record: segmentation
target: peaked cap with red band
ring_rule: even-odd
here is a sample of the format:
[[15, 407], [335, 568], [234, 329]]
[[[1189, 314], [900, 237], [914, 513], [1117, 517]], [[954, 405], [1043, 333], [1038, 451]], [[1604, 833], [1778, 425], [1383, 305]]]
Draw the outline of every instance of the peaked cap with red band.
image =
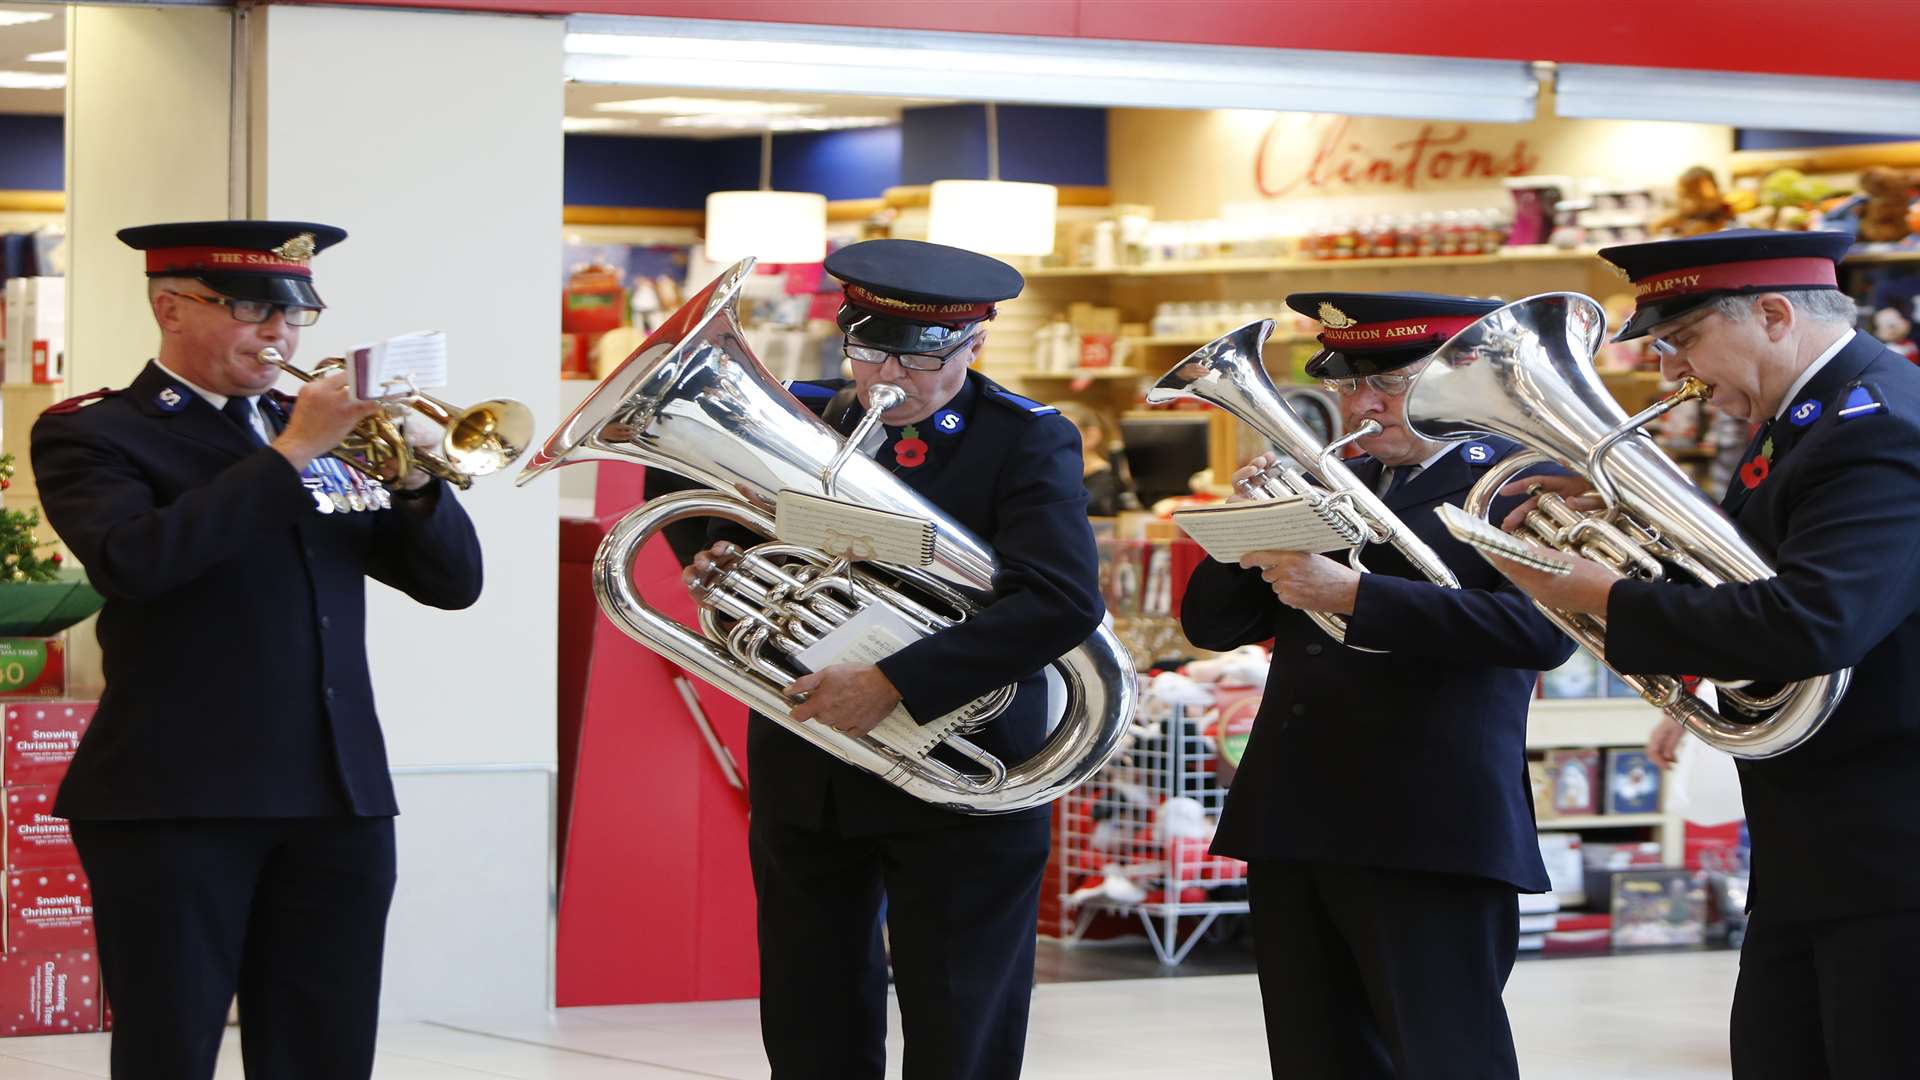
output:
[[1317, 337], [1323, 349], [1304, 366], [1307, 374], [1314, 378], [1355, 378], [1388, 372], [1421, 360], [1463, 328], [1502, 306], [1499, 302], [1423, 292], [1376, 293], [1340, 292], [1314, 292], [1290, 294], [1285, 301], [1293, 310], [1321, 321], [1322, 331]]
[[948, 246], [904, 239], [878, 239], [847, 245], [827, 257], [823, 269], [844, 283], [845, 297], [836, 319], [841, 330], [862, 344], [896, 353], [939, 353], [964, 341], [978, 322], [994, 317], [996, 303], [1019, 295], [1025, 280], [1016, 268], [989, 256]]
[[1614, 339], [1621, 342], [1646, 335], [1651, 329], [1720, 296], [1838, 288], [1836, 264], [1845, 256], [1854, 239], [1845, 233], [1735, 229], [1692, 237], [1609, 247], [1599, 251], [1600, 257], [1620, 268], [1636, 286], [1636, 312]]
[[226, 220], [157, 224], [120, 230], [116, 236], [129, 246], [146, 253], [146, 272], [149, 277], [181, 276], [195, 278], [227, 297], [317, 308], [325, 307], [312, 284], [311, 259], [315, 254], [343, 240], [347, 232], [334, 226], [292, 221]]

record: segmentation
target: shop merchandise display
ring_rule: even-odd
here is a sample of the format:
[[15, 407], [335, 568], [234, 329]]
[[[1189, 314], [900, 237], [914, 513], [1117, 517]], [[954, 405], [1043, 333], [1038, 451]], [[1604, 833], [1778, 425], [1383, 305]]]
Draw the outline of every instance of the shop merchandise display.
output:
[[67, 820], [51, 815], [52, 799], [98, 703], [93, 701], [8, 697], [3, 702], [5, 744], [0, 749], [0, 818], [5, 824], [0, 843], [0, 889], [4, 889], [5, 916], [0, 938], [0, 1036], [61, 1034], [99, 1031], [109, 1024], [93, 937], [91, 890], [73, 847]]
[[1208, 852], [1230, 779], [1232, 741], [1221, 721], [1257, 705], [1268, 664], [1265, 651], [1256, 647], [1186, 666], [1185, 673], [1163, 672], [1149, 678], [1133, 730], [1120, 752], [1101, 772], [1061, 801], [1054, 858], [1062, 891], [1055, 923], [1041, 927], [1071, 945], [1084, 940], [1100, 915], [1118, 915], [1139, 927], [1164, 965], [1179, 965], [1221, 917], [1246, 913], [1245, 862]]

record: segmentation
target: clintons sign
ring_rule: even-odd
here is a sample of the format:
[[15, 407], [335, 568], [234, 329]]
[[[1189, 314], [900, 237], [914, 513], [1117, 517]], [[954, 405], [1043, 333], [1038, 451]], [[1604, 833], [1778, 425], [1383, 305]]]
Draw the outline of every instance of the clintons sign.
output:
[[[1446, 186], [1493, 186], [1506, 177], [1528, 175], [1540, 170], [1540, 156], [1526, 138], [1456, 123], [1435, 123], [1371, 122], [1364, 129], [1348, 116], [1318, 116], [1307, 119], [1282, 115], [1275, 118], [1260, 139], [1254, 164], [1256, 188], [1267, 198], [1385, 193], [1390, 190], [1415, 191]], [[1526, 131], [1526, 126], [1515, 126], [1508, 131]]]

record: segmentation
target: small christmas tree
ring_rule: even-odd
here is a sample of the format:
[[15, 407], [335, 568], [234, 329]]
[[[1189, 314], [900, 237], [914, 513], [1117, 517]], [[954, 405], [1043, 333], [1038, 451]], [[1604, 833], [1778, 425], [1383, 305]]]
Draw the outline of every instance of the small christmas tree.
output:
[[[56, 580], [63, 560], [59, 552], [40, 553], [55, 545], [38, 541], [36, 531], [41, 521], [36, 510], [0, 510], [0, 584], [28, 582], [50, 582]], [[14, 454], [0, 454], [0, 491], [9, 488], [15, 469]]]

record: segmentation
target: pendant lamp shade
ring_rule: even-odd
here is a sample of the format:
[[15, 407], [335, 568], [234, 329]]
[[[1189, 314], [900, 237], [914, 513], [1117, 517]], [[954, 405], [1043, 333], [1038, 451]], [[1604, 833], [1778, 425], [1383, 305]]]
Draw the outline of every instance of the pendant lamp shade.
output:
[[1045, 255], [1054, 251], [1057, 190], [1053, 185], [991, 180], [942, 180], [930, 185], [929, 241], [993, 255]]
[[750, 256], [764, 263], [816, 263], [825, 259], [827, 199], [822, 194], [760, 190], [712, 192], [706, 199], [706, 255], [712, 261], [726, 265]]

